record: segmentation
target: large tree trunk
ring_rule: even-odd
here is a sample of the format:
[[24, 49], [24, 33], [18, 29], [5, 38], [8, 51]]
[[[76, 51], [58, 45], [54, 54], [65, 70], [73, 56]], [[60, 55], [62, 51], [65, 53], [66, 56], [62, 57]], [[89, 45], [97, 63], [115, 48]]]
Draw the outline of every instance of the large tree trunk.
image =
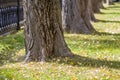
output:
[[71, 55], [71, 51], [70, 50], [65, 42], [63, 35], [62, 27], [61, 22], [61, 13], [59, 9], [60, 8], [59, 4], [59, 0], [23, 0], [24, 2], [25, 20], [26, 18], [25, 25], [25, 30], [26, 48], [27, 53], [26, 56], [26, 62], [33, 61], [43, 61], [47, 58], [51, 57], [52, 56], [69, 56]]
[[95, 31], [95, 30], [91, 24], [90, 21], [90, 14], [89, 9], [90, 11], [89, 6], [89, 4], [90, 0], [63, 0], [62, 3], [62, 21], [63, 27], [66, 32], [73, 33], [84, 33], [89, 34]]

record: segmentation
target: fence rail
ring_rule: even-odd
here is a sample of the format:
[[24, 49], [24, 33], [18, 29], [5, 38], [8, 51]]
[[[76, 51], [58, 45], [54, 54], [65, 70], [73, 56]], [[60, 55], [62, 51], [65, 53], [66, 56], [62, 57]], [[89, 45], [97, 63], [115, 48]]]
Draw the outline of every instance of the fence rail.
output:
[[13, 30], [19, 30], [20, 28], [20, 23], [19, 25], [20, 21], [23, 21], [23, 6], [21, 4], [22, 1], [20, 0], [0, 0], [0, 35], [10, 31]]

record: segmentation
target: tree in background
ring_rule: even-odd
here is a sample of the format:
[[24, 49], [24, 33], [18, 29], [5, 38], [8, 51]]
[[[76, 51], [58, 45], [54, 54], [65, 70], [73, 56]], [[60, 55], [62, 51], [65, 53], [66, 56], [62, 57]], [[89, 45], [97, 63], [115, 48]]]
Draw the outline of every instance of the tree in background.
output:
[[105, 3], [108, 5], [113, 4], [113, 0], [104, 0], [104, 4]]
[[95, 21], [95, 18], [91, 8], [91, 0], [62, 0], [62, 21], [63, 27], [66, 32], [73, 33], [82, 33], [89, 34], [95, 32], [95, 30], [90, 22], [91, 19], [94, 19]]
[[92, 2], [92, 8], [94, 13], [101, 13], [100, 9], [103, 8], [102, 1], [103, 0], [91, 0]]

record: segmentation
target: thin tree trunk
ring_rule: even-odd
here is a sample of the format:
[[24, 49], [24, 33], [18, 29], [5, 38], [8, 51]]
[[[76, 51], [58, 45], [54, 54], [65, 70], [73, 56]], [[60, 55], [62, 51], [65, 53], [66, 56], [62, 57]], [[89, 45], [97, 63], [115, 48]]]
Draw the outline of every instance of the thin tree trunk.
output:
[[71, 52], [64, 40], [62, 28], [61, 21], [60, 17], [61, 17], [60, 11], [59, 0], [24, 0], [24, 5], [25, 17], [26, 21], [25, 22], [25, 32], [26, 46], [26, 50], [27, 52], [25, 61], [27, 62], [32, 61], [43, 61], [48, 58], [52, 56], [71, 56]]

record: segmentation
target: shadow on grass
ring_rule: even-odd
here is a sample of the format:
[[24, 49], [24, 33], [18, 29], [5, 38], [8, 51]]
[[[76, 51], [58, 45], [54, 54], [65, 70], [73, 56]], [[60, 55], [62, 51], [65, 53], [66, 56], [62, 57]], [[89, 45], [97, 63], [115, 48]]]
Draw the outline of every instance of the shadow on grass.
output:
[[[66, 59], [60, 58], [55, 58], [52, 62], [54, 61], [55, 63], [57, 60], [57, 63], [62, 64], [71, 65], [72, 66], [85, 67], [91, 67], [96, 68], [105, 67], [109, 68], [120, 69], [120, 61], [111, 61], [105, 60], [95, 59], [87, 57], [84, 57], [79, 55], [75, 55], [72, 57], [67, 57]], [[50, 60], [49, 62], [51, 62]]]
[[15, 59], [10, 60], [9, 63], [16, 63], [23, 62], [24, 61], [26, 56], [24, 55], [20, 56], [19, 56]]
[[107, 13], [102, 12], [100, 13], [104, 15], [105, 13], [106, 15], [110, 14], [114, 15], [112, 14], [116, 15], [120, 15], [120, 13], [116, 12], [109, 13], [111, 12]]
[[[23, 62], [25, 59], [25, 55], [21, 56], [20, 56], [15, 59], [6, 58], [5, 60], [5, 58], [1, 61], [0, 62], [0, 66], [2, 66], [6, 64], [7, 63], [16, 63]], [[9, 55], [7, 56], [5, 57], [7, 57], [11, 56]]]
[[[120, 8], [120, 6], [110, 6], [110, 7], [107, 8]], [[118, 3], [119, 5], [120, 5], [120, 3]]]
[[98, 22], [109, 23], [120, 23], [120, 21], [116, 21], [104, 20], [98, 20]]
[[120, 33], [114, 33], [116, 34], [105, 32], [96, 32], [91, 35], [97, 35], [101, 36], [102, 35], [106, 35], [107, 36], [108, 35], [116, 37], [115, 36], [117, 37], [120, 36]]
[[[79, 48], [87, 49], [85, 48], [92, 50], [98, 50], [109, 49], [107, 50], [112, 49], [113, 50], [114, 49], [118, 49], [119, 51], [120, 47], [120, 34], [115, 34], [103, 32], [97, 32], [99, 33], [89, 34], [92, 36], [89, 38], [82, 38], [80, 37], [79, 39], [79, 36], [74, 36], [76, 35], [72, 36], [65, 36], [65, 37], [68, 41], [71, 41], [71, 43], [69, 42], [68, 45], [72, 47], [73, 45], [77, 50], [77, 48], [81, 47]], [[75, 43], [72, 43], [73, 40]], [[98, 37], [100, 38], [97, 38]], [[103, 38], [104, 37], [106, 38]]]

